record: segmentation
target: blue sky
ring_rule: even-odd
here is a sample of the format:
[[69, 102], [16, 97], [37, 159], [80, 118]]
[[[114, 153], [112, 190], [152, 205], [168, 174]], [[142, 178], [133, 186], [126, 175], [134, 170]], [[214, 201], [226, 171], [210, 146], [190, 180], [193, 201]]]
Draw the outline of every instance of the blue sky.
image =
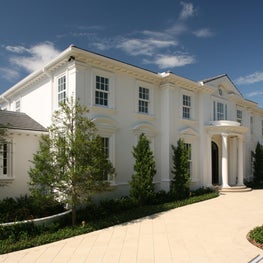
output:
[[84, 49], [114, 58], [156, 72], [170, 71], [181, 76], [197, 81], [227, 73], [236, 86], [246, 99], [256, 101], [263, 109], [263, 26], [263, 4], [261, 0], [242, 1], [220, 0], [222, 1], [206, 0], [181, 1], [171, 0], [79, 0], [9, 0], [1, 2], [0, 21], [0, 94], [33, 71], [38, 69], [55, 56], [72, 44]]

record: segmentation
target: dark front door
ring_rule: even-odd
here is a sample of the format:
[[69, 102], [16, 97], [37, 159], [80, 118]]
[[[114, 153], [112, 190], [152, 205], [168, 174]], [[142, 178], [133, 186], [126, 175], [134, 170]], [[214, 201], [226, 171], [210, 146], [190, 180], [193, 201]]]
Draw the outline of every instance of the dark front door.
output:
[[219, 156], [218, 151], [218, 147], [216, 143], [212, 142], [211, 144], [211, 148], [212, 164], [212, 184], [215, 185], [219, 185], [219, 163], [218, 159]]

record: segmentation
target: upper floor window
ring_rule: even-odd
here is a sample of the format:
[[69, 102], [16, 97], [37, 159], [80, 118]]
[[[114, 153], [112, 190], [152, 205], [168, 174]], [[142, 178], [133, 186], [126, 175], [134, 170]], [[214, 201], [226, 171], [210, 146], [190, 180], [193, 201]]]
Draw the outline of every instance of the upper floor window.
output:
[[95, 103], [96, 105], [107, 106], [109, 105], [109, 79], [105, 77], [100, 76], [96, 76], [96, 81], [95, 98]]
[[149, 90], [148, 88], [140, 87], [139, 88], [139, 93], [138, 108], [138, 112], [140, 113], [144, 113], [148, 114], [149, 112]]
[[242, 124], [242, 111], [241, 110], [237, 110], [237, 114], [236, 118], [237, 122], [240, 122], [238, 123]]
[[15, 110], [16, 112], [20, 112], [21, 108], [21, 104], [20, 100], [17, 100], [15, 103]]
[[191, 117], [191, 96], [187, 95], [183, 95], [183, 101], [182, 116], [185, 119], [190, 119]]
[[66, 101], [66, 76], [63, 76], [58, 79], [58, 105], [62, 104], [60, 103], [65, 103]]
[[214, 101], [213, 104], [213, 116], [214, 120], [227, 120], [227, 104], [226, 104], [219, 102]]

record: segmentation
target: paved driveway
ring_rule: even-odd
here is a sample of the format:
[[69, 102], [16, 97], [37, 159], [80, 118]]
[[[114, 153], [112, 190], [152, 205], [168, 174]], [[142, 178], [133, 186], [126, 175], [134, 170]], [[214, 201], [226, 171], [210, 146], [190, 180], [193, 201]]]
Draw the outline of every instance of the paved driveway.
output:
[[141, 262], [180, 263], [187, 262], [198, 263], [228, 263], [246, 263], [259, 254], [263, 254], [262, 250], [249, 243], [246, 238], [248, 231], [258, 225], [263, 225], [263, 190], [255, 190], [247, 193], [230, 193], [219, 196], [218, 198], [179, 208], [124, 224], [46, 245], [0, 256], [0, 262], [9, 263], [17, 262], [21, 263], [60, 262], [67, 263], [96, 262], [115, 263], [119, 262], [130, 263]]

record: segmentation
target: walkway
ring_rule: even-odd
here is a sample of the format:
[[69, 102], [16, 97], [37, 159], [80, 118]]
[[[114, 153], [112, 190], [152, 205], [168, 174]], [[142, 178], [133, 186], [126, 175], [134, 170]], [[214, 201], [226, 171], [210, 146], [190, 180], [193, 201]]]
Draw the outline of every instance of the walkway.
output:
[[262, 250], [249, 243], [246, 238], [248, 231], [257, 225], [263, 225], [263, 190], [255, 190], [250, 192], [240, 193], [230, 193], [222, 195], [218, 198], [176, 209], [124, 224], [46, 245], [0, 256], [0, 263], [12, 263], [38, 263], [42, 262], [47, 263], [78, 263], [87, 262], [92, 263], [96, 262], [115, 263], [121, 262], [128, 263], [144, 262], [177, 263], [223, 263], [246, 263], [259, 254], [263, 254]]

